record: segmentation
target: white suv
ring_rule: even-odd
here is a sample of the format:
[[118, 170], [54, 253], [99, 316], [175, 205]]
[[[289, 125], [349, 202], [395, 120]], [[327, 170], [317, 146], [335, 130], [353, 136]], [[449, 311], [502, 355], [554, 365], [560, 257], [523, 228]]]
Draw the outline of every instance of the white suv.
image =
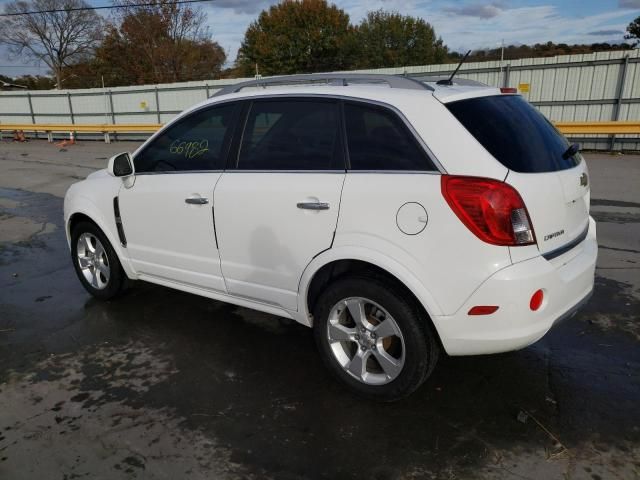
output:
[[235, 85], [181, 114], [145, 142], [135, 153], [114, 156], [105, 169], [70, 187], [65, 198], [65, 222], [75, 270], [84, 287], [95, 297], [109, 299], [121, 292], [128, 279], [143, 280], [292, 319], [314, 328], [317, 346], [330, 371], [353, 390], [372, 399], [395, 400], [412, 392], [429, 376], [441, 350], [450, 355], [488, 354], [522, 348], [540, 339], [559, 319], [570, 316], [592, 293], [597, 250], [595, 221], [589, 216], [589, 187], [587, 167], [575, 145], [569, 145], [547, 119], [513, 91], [459, 82], [419, 82], [405, 77], [346, 74], [323, 74], [261, 80]]

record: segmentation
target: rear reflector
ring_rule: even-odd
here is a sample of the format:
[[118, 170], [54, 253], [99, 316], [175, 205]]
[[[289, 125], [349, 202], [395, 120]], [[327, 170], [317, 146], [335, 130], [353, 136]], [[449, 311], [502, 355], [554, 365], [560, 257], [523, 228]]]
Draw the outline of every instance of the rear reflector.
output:
[[511, 87], [501, 87], [500, 90], [502, 94], [514, 94], [518, 93], [517, 88]]
[[543, 302], [544, 298], [544, 294], [543, 290], [539, 289], [532, 296], [530, 302], [530, 309], [533, 311], [537, 311], [541, 306]]
[[480, 239], [491, 244], [503, 246], [516, 246], [531, 245], [536, 243], [535, 234], [525, 204], [516, 190], [511, 186], [501, 181], [486, 178], [445, 175], [441, 175], [441, 187], [444, 198], [454, 212], [466, 227]]
[[468, 315], [488, 315], [493, 313], [498, 310], [499, 306], [474, 306], [469, 310]]

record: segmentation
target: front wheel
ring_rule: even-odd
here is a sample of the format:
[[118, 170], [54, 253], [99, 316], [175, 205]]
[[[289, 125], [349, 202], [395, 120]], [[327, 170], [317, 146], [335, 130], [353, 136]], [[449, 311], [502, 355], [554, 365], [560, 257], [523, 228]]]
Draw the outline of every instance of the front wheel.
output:
[[338, 280], [329, 286], [321, 295], [314, 310], [314, 334], [318, 348], [325, 364], [334, 375], [353, 392], [368, 398], [385, 401], [394, 401], [409, 395], [421, 385], [433, 370], [439, 354], [439, 347], [434, 334], [424, 314], [407, 294], [382, 280], [362, 277], [349, 277]]
[[71, 255], [75, 271], [84, 288], [94, 297], [105, 300], [113, 298], [122, 292], [126, 285], [126, 276], [114, 250], [104, 234], [95, 224], [88, 222], [80, 222], [71, 233]]

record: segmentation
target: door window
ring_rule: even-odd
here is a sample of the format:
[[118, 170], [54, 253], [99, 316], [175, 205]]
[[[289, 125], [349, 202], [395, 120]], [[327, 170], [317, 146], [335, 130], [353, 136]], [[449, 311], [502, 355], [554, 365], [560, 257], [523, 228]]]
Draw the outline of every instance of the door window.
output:
[[209, 170], [219, 170], [224, 169], [226, 158], [226, 148], [235, 116], [236, 106], [231, 103], [220, 106], [199, 111], [177, 122], [159, 135], [139, 154], [134, 159], [136, 173]]
[[273, 101], [254, 101], [249, 112], [238, 158], [238, 168], [248, 170], [329, 170], [344, 169], [343, 158], [338, 127], [337, 102], [283, 100]]
[[351, 170], [390, 170], [413, 171], [430, 171], [435, 170], [433, 164], [404, 123], [395, 113], [387, 109], [370, 105], [351, 103], [346, 103], [345, 108], [345, 122], [350, 164]]

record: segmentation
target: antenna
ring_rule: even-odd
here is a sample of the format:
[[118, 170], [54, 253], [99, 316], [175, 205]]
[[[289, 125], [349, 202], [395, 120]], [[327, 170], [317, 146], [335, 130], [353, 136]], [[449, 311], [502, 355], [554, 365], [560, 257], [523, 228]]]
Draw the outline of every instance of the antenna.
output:
[[448, 79], [439, 80], [439, 81], [435, 83], [438, 85], [446, 85], [450, 86], [454, 84], [453, 83], [452, 81], [455, 76], [462, 65], [464, 63], [471, 52], [469, 49]]

